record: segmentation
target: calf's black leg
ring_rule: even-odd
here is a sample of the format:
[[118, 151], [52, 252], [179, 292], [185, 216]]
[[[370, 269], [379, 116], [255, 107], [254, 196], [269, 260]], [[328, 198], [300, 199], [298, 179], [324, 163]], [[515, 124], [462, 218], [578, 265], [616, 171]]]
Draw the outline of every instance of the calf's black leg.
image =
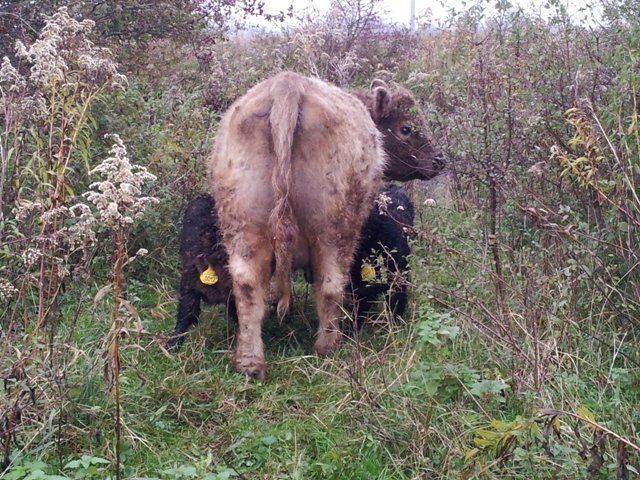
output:
[[199, 293], [191, 289], [185, 288], [181, 288], [177, 316], [177, 321], [172, 335], [167, 342], [168, 347], [172, 349], [178, 347], [184, 341], [184, 335], [190, 327], [197, 324], [199, 319], [201, 298]]
[[405, 285], [401, 285], [396, 287], [390, 294], [389, 301], [389, 306], [391, 314], [391, 318], [396, 322], [398, 316], [404, 316], [408, 302], [407, 289]]
[[356, 325], [358, 330], [362, 329], [367, 316], [371, 310], [375, 301], [375, 295], [371, 295], [368, 291], [367, 294], [359, 296], [354, 304], [354, 316]]

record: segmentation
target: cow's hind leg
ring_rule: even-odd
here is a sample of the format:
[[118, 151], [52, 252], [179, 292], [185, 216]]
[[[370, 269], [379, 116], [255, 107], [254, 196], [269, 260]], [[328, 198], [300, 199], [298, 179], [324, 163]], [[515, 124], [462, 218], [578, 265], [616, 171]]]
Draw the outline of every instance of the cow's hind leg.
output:
[[262, 322], [266, 309], [266, 296], [269, 283], [270, 265], [272, 254], [268, 241], [264, 242], [257, 241], [250, 247], [251, 254], [231, 254], [229, 262], [229, 267], [233, 282], [233, 287], [238, 319], [238, 327], [236, 347], [232, 357], [232, 361], [237, 371], [257, 379], [264, 380], [266, 372], [266, 368], [263, 345], [261, 334]]
[[313, 292], [319, 319], [319, 325], [314, 350], [318, 355], [325, 355], [339, 346], [342, 338], [339, 319], [341, 312], [340, 308], [346, 283], [347, 276], [345, 271], [349, 269], [342, 268], [338, 259], [338, 253], [335, 249], [318, 247], [312, 254], [313, 282]]

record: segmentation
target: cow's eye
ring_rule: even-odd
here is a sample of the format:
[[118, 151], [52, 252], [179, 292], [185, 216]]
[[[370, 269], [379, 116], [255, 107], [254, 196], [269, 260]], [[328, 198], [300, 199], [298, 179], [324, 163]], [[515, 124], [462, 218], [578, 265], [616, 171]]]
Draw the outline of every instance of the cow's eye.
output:
[[412, 131], [411, 127], [407, 126], [402, 126], [400, 130], [402, 134], [406, 136], [410, 135]]

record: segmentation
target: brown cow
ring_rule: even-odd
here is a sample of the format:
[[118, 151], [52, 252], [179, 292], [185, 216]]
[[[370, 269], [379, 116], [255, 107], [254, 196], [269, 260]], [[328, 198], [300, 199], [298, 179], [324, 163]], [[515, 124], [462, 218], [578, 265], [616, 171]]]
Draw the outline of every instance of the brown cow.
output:
[[[412, 99], [406, 91], [392, 92], [383, 85], [374, 83], [369, 94], [352, 94], [319, 81], [285, 71], [255, 86], [232, 105], [221, 121], [209, 168], [210, 181], [215, 199], [224, 243], [229, 255], [229, 266], [238, 313], [239, 327], [233, 361], [237, 371], [262, 379], [266, 375], [261, 329], [270, 277], [273, 273], [279, 290], [278, 315], [282, 318], [288, 309], [291, 296], [291, 268], [305, 268], [312, 272], [314, 297], [319, 318], [319, 325], [314, 351], [324, 355], [339, 345], [341, 337], [338, 320], [339, 308], [361, 228], [384, 176], [401, 179], [433, 177], [443, 164], [421, 131], [421, 117], [412, 108]], [[389, 151], [393, 162], [385, 166], [385, 156], [381, 140], [384, 134], [385, 143], [403, 147]]]

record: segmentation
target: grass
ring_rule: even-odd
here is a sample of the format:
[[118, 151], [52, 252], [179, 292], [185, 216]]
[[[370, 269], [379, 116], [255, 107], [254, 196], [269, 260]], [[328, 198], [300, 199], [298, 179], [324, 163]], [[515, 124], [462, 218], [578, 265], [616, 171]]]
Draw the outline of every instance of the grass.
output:
[[[233, 327], [227, 325], [220, 308], [204, 308], [200, 324], [191, 331], [180, 351], [172, 355], [163, 349], [163, 335], [172, 330], [175, 312], [175, 293], [167, 277], [130, 280], [127, 293], [144, 330], [137, 333], [134, 319], [128, 323], [129, 333], [123, 338], [121, 375], [125, 478], [255, 478], [274, 479], [585, 478], [594, 457], [588, 448], [596, 443], [605, 460], [599, 478], [608, 478], [615, 470], [616, 444], [583, 423], [566, 418], [539, 416], [545, 407], [580, 413], [624, 436], [634, 439], [640, 420], [636, 407], [640, 400], [639, 377], [632, 346], [622, 341], [612, 350], [584, 335], [580, 324], [549, 324], [544, 327], [558, 335], [537, 345], [555, 349], [544, 368], [545, 380], [538, 391], [526, 387], [530, 368], [507, 343], [493, 342], [477, 327], [488, 320], [462, 306], [458, 296], [472, 292], [489, 306], [493, 293], [480, 260], [479, 222], [471, 216], [444, 209], [421, 210], [422, 234], [414, 245], [412, 305], [404, 322], [390, 325], [383, 312], [366, 326], [356, 341], [348, 339], [339, 351], [323, 359], [310, 354], [316, 319], [306, 285], [297, 283], [294, 310], [286, 324], [280, 325], [272, 314], [265, 322], [264, 335], [269, 372], [266, 383], [251, 381], [233, 371], [228, 358]], [[103, 339], [109, 327], [110, 300], [85, 301], [75, 324], [70, 321], [79, 298], [93, 298], [99, 287], [76, 287], [65, 294], [66, 325], [59, 333], [73, 352], [66, 372], [70, 389], [61, 422], [41, 427], [40, 440], [23, 449], [11, 474], [36, 460], [45, 462], [47, 474], [60, 473], [77, 478], [105, 478], [110, 469], [98, 461], [114, 457], [113, 400], [102, 370]], [[591, 322], [588, 329], [603, 333], [605, 327]], [[88, 468], [77, 462], [62, 468], [85, 454]], [[534, 348], [527, 338], [522, 338], [522, 349]], [[628, 451], [631, 469], [638, 459]]]
[[[381, 413], [394, 409], [393, 394], [385, 387], [407, 373], [407, 339], [403, 332], [378, 332], [359, 346], [347, 345], [332, 358], [321, 359], [306, 354], [312, 336], [305, 321], [280, 338], [268, 327], [265, 340], [270, 368], [268, 383], [263, 384], [250, 381], [232, 372], [226, 353], [216, 353], [227, 349], [226, 338], [207, 335], [211, 326], [217, 323], [205, 318], [204, 324], [191, 335], [183, 350], [173, 359], [157, 351], [141, 358], [137, 354], [136, 369], [150, 373], [146, 383], [128, 391], [124, 405], [138, 404], [133, 411], [125, 409], [132, 419], [153, 418], [163, 431], [157, 438], [154, 434], [153, 422], [140, 425], [154, 446], [158, 440], [164, 444], [161, 451], [140, 451], [140, 464], [168, 465], [180, 457], [195, 461], [209, 450], [218, 463], [244, 472], [259, 472], [267, 479], [283, 473], [292, 478], [397, 478], [403, 465], [394, 465], [392, 452], [403, 445], [413, 433], [406, 426], [390, 435], [380, 423], [387, 421]], [[382, 349], [373, 348], [370, 341], [386, 342]]]

